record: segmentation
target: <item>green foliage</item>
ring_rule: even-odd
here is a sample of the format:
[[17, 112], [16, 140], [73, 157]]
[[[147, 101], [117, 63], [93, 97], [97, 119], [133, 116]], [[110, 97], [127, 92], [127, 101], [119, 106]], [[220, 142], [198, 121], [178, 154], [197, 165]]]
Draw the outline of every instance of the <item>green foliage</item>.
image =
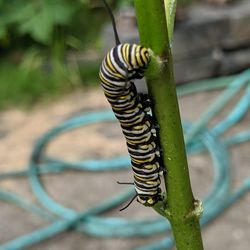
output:
[[120, 0], [119, 3], [118, 2], [120, 8], [133, 5], [133, 2], [135, 1], [131, 0]]
[[71, 19], [77, 7], [71, 5], [65, 1], [60, 0], [60, 1], [56, 0], [52, 1], [48, 0], [44, 0], [42, 1], [37, 1], [32, 4], [28, 5], [24, 5], [24, 7], [20, 10], [16, 10], [12, 12], [12, 20], [18, 24], [17, 28], [20, 34], [29, 34], [35, 41], [40, 42], [45, 44], [49, 44], [51, 43], [53, 28], [58, 25], [67, 25]]
[[28, 71], [28, 72], [19, 67], [16, 67], [10, 64], [1, 65], [0, 72], [0, 109], [15, 105], [22, 106], [29, 106], [43, 99], [49, 92], [51, 96], [58, 94], [58, 89], [57, 82], [50, 77], [42, 71], [36, 71], [32, 70]]
[[92, 83], [97, 83], [96, 77], [98, 74], [99, 62], [93, 62], [85, 63], [76, 67], [69, 64], [66, 65], [56, 61], [44, 64], [44, 59], [42, 53], [38, 50], [33, 48], [26, 53], [21, 64], [15, 65], [8, 63], [2, 63], [0, 66], [0, 110], [13, 106], [28, 108], [40, 102], [53, 99], [77, 89], [81, 86], [81, 79], [85, 79], [84, 86], [89, 86], [94, 84]]
[[[89, 36], [93, 29], [97, 32], [100, 25], [101, 16], [99, 18], [99, 13], [91, 10], [89, 5], [79, 0], [74, 1], [66, 0], [0, 0], [0, 38], [2, 46], [5, 45], [13, 46], [13, 44], [17, 39], [21, 40], [25, 38], [26, 46], [27, 44], [27, 35], [30, 40], [31, 41], [48, 46], [54, 43], [53, 39], [55, 39], [54, 34], [55, 30], [59, 27], [64, 31], [65, 37], [64, 37], [67, 42], [68, 37], [72, 37], [78, 38], [78, 42], [82, 40], [82, 45], [86, 42], [85, 38]], [[91, 26], [88, 21], [91, 20]]]
[[69, 50], [82, 50], [90, 44], [93, 46], [98, 42], [99, 31], [102, 26], [104, 16], [108, 20], [105, 10], [101, 6], [93, 6], [93, 1], [88, 1], [78, 0], [74, 1], [68, 0], [0, 0], [0, 53], [1, 57], [0, 62], [0, 109], [9, 105], [30, 105], [51, 95], [53, 96], [69, 90], [76, 86], [80, 86], [81, 80], [80, 76], [89, 77], [89, 74], [81, 74], [77, 63], [67, 63], [66, 56]]
[[86, 84], [87, 86], [92, 85], [90, 86], [98, 85], [99, 83], [99, 81], [97, 77], [99, 73], [100, 62], [101, 58], [100, 60], [95, 60], [83, 62], [79, 64], [79, 72], [81, 79], [85, 79], [84, 83], [84, 87]]

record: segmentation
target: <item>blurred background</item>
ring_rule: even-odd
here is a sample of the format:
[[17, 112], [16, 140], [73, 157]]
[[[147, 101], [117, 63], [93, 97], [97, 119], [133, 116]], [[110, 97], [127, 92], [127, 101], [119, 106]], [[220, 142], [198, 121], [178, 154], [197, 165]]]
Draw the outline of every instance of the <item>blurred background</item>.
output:
[[[98, 73], [101, 60], [108, 50], [115, 45], [110, 18], [105, 9], [101, 0], [0, 0], [0, 168], [0, 172], [21, 171], [26, 168], [35, 141], [50, 129], [66, 120], [86, 112], [109, 108], [100, 87]], [[176, 83], [180, 85], [199, 80], [237, 74], [250, 67], [250, 0], [194, 0], [180, 2], [177, 11], [173, 47], [175, 73]], [[116, 184], [116, 180], [125, 181], [131, 180], [131, 171], [108, 171], [100, 173], [68, 171], [62, 174], [45, 175], [41, 178], [50, 196], [63, 205], [79, 211], [84, 210], [125, 188]], [[46, 153], [65, 160], [74, 161], [81, 159], [99, 159], [128, 154], [118, 123], [98, 123], [59, 136], [46, 148]], [[205, 249], [249, 250], [250, 241], [250, 219], [249, 210], [250, 198], [248, 194], [203, 231]], [[76, 249], [92, 250], [121, 249], [127, 250], [158, 239], [164, 235], [158, 235], [150, 239], [141, 238], [123, 239], [116, 237], [106, 239], [93, 237], [73, 231], [55, 236], [51, 239], [25, 249], [39, 250]], [[0, 200], [0, 245], [18, 237], [47, 225], [49, 223], [9, 203]], [[139, 43], [133, 0], [110, 0], [109, 2], [114, 12], [121, 41]], [[210, 189], [213, 177], [212, 161], [207, 153], [188, 157], [195, 197], [203, 198]], [[183, 119], [195, 122], [220, 93], [220, 89], [180, 98], [180, 107]], [[232, 164], [233, 188], [238, 186], [249, 174], [249, 142], [230, 149]], [[17, 194], [39, 205], [31, 190], [28, 178], [1, 179], [0, 187]], [[150, 209], [146, 209], [135, 202], [121, 214], [117, 208], [106, 214], [117, 217], [132, 218], [154, 218], [158, 216]], [[227, 135], [249, 128], [250, 111]], [[231, 104], [218, 117], [211, 121], [211, 125], [215, 124], [231, 110], [240, 97], [236, 96]], [[146, 90], [139, 81], [138, 88], [142, 91]]]

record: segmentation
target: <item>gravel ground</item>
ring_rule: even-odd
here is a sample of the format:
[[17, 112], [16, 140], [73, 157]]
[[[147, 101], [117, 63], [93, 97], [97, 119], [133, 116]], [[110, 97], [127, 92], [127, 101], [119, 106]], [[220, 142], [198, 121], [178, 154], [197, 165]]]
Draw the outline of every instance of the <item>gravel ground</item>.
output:
[[[0, 171], [20, 170], [25, 167], [29, 158], [34, 142], [49, 129], [68, 118], [72, 117], [84, 112], [103, 109], [109, 107], [103, 95], [100, 89], [74, 93], [55, 103], [38, 107], [28, 112], [14, 109], [0, 113]], [[69, 172], [58, 175], [47, 175], [42, 178], [48, 192], [53, 198], [64, 205], [80, 211], [97, 203], [105, 197], [109, 197], [123, 188], [116, 184], [116, 180], [127, 180], [132, 177], [130, 171], [118, 171], [120, 172], [90, 173]], [[126, 154], [126, 148], [118, 123], [101, 123], [95, 125], [77, 129], [62, 135], [52, 142], [47, 151], [51, 155], [70, 160], [93, 158], [109, 157]], [[249, 210], [250, 194], [247, 194], [239, 201], [203, 230], [204, 245], [206, 250], [237, 250], [248, 250], [250, 243], [250, 215]], [[78, 232], [71, 231], [59, 235], [47, 241], [29, 248], [29, 250], [107, 250], [128, 250], [161, 237], [122, 239], [117, 238], [107, 239], [90, 237]], [[46, 225], [46, 223], [34, 215], [28, 214], [12, 205], [1, 201], [0, 220], [0, 244]], [[213, 172], [211, 166], [211, 160], [208, 154], [204, 153], [199, 155], [189, 157], [190, 173], [195, 197], [202, 198], [208, 191], [212, 182]], [[180, 98], [180, 106], [183, 120], [195, 121], [199, 116], [214, 99], [218, 94], [217, 90], [204, 93], [200, 93]], [[233, 188], [237, 188], [244, 179], [250, 175], [249, 164], [250, 160], [249, 153], [249, 142], [231, 148]], [[13, 191], [36, 203], [36, 198], [32, 195], [28, 181], [24, 178], [1, 181], [0, 187]], [[121, 213], [117, 210], [111, 211], [108, 215], [127, 218], [147, 218], [158, 217], [153, 210], [142, 207], [135, 201], [128, 209]], [[246, 117], [227, 133], [228, 134], [243, 130], [249, 129], [250, 111]], [[231, 105], [219, 114], [219, 118], [214, 119], [211, 124], [224, 117]]]

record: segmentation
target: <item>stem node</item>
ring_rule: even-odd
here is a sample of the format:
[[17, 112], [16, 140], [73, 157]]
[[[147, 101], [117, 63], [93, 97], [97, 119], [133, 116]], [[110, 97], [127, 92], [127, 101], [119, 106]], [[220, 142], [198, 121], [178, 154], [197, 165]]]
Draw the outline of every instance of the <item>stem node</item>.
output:
[[188, 220], [194, 217], [198, 219], [200, 219], [203, 213], [203, 206], [202, 201], [199, 200], [195, 200], [194, 203], [194, 210], [189, 213], [185, 216], [185, 220]]

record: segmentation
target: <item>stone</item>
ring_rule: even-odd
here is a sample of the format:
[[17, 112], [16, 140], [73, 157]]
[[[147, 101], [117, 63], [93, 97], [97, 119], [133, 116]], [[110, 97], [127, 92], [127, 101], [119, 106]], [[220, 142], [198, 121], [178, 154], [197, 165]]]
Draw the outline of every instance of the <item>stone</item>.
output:
[[232, 0], [206, 0], [206, 2], [214, 4], [219, 4], [220, 5], [228, 3], [234, 1]]
[[227, 20], [219, 18], [213, 18], [209, 17], [201, 21], [194, 21], [190, 20], [183, 24], [177, 25], [175, 31], [174, 35], [173, 48], [173, 53], [175, 61], [181, 61], [186, 59], [190, 59], [196, 57], [202, 56], [208, 53], [214, 51], [212, 50], [220, 46], [220, 42], [225, 30], [227, 30], [228, 23]]
[[241, 71], [249, 67], [250, 67], [250, 48], [246, 49], [244, 49], [230, 52], [224, 53], [220, 68], [219, 73], [223, 75], [226, 75], [236, 73]]
[[250, 47], [250, 1], [246, 1], [241, 4], [240, 4], [233, 9], [228, 13], [229, 21], [229, 28], [222, 41], [222, 47], [226, 49], [236, 49], [240, 47]]
[[216, 50], [212, 52], [202, 56], [180, 61], [174, 63], [175, 79], [177, 83], [183, 83], [200, 79], [208, 78], [219, 73], [218, 69], [221, 63], [221, 59], [218, 59], [218, 53]]

